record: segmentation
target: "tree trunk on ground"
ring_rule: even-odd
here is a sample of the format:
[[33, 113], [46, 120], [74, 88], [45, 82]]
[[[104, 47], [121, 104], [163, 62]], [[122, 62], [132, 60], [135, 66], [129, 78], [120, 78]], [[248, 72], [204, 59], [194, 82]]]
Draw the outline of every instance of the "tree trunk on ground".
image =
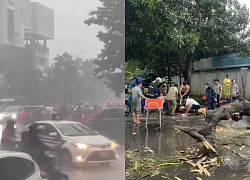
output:
[[[205, 145], [204, 142], [207, 141], [213, 146], [215, 146], [215, 141], [216, 125], [222, 120], [228, 120], [233, 113], [237, 112], [241, 112], [241, 115], [250, 115], [250, 103], [248, 100], [242, 99], [238, 99], [238, 100], [220, 107], [220, 108], [217, 109], [212, 111], [208, 111], [206, 116], [205, 119], [205, 123], [202, 129], [179, 127], [176, 126], [177, 129], [188, 134], [193, 138], [201, 142]], [[211, 151], [211, 149], [209, 148], [204, 148], [204, 145], [201, 149], [202, 153], [207, 155], [211, 157], [215, 155], [214, 152], [216, 151]]]

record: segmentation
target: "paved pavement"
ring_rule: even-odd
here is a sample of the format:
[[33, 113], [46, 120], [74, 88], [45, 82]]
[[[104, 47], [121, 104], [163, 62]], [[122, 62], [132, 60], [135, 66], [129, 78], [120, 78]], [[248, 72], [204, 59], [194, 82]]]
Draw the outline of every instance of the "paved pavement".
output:
[[[202, 127], [204, 124], [204, 118], [201, 116], [191, 116], [183, 118], [180, 116], [176, 116], [174, 119], [168, 116], [163, 119], [163, 123], [162, 132], [157, 130], [158, 125], [155, 126], [153, 125], [149, 127], [149, 131], [145, 131], [144, 125], [136, 129], [137, 134], [132, 136], [133, 127], [131, 124], [132, 121], [127, 120], [127, 123], [125, 131], [126, 135], [126, 150], [132, 150], [136, 149], [140, 152], [144, 152], [144, 148], [147, 147], [154, 151], [156, 157], [172, 156], [176, 154], [176, 151], [185, 151], [189, 148], [199, 148], [197, 142], [188, 135], [181, 132], [177, 134], [174, 128], [175, 125], [181, 126], [192, 127]], [[238, 150], [242, 145], [239, 146], [232, 144], [230, 140], [242, 143], [248, 137], [248, 142], [250, 142], [249, 135], [245, 134], [246, 128], [250, 121], [250, 117], [244, 117], [244, 119], [238, 122], [232, 123], [224, 120], [221, 124], [231, 129], [227, 132], [219, 132], [215, 135], [218, 137], [217, 144], [220, 156], [225, 157], [224, 165], [217, 168], [215, 170], [212, 177], [206, 177], [202, 176], [201, 179], [206, 180], [215, 180], [219, 179], [224, 180], [249, 180], [250, 161], [239, 157], [232, 154], [232, 150]], [[178, 177], [184, 180], [193, 180], [200, 175], [190, 173], [190, 167], [186, 166], [181, 166], [180, 168], [176, 168], [166, 167], [166, 173], [171, 179], [175, 179], [174, 177], [178, 175]], [[247, 147], [244, 152], [240, 152], [244, 154], [248, 157], [250, 157], [250, 152]], [[159, 177], [154, 177], [156, 178], [149, 177], [144, 180], [159, 180], [163, 178]], [[225, 142], [228, 142], [231, 150], [223, 148]], [[239, 134], [239, 138], [229, 136], [229, 134]]]
[[86, 167], [82, 167], [71, 169], [65, 169], [64, 172], [70, 176], [70, 180], [111, 180], [115, 179], [116, 180], [120, 180], [124, 179], [125, 175], [125, 160], [124, 155], [125, 157], [125, 152], [123, 147], [121, 147], [117, 152], [118, 157], [118, 161], [111, 164], [110, 167], [102, 167], [97, 165], [93, 166]]

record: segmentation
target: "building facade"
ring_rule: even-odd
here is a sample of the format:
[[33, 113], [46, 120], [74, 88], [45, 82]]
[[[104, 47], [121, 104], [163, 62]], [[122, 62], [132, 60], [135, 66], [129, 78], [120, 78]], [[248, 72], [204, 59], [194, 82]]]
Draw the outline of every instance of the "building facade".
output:
[[[247, 90], [250, 89], [250, 75], [249, 71], [250, 67], [250, 58], [241, 58], [239, 54], [240, 53], [234, 53], [232, 54], [223, 55], [219, 56], [215, 56], [203, 59], [197, 62], [194, 62], [193, 67], [193, 69], [191, 77], [191, 91], [192, 95], [199, 96], [201, 96], [205, 94], [205, 82], [209, 81], [213, 82], [215, 78], [216, 79], [219, 79], [221, 84], [223, 83], [223, 80], [226, 76], [226, 74], [230, 74], [230, 78], [235, 80], [239, 87], [241, 95], [248, 99], [250, 99], [250, 91]], [[175, 77], [173, 80], [176, 82], [180, 82], [179, 77]]]
[[[23, 64], [29, 64], [37, 67], [43, 69], [49, 65], [49, 49], [47, 46], [47, 40], [54, 40], [54, 11], [51, 9], [39, 3], [28, 0], [0, 0], [0, 58], [3, 61], [23, 61]], [[7, 48], [10, 51], [6, 51]]]

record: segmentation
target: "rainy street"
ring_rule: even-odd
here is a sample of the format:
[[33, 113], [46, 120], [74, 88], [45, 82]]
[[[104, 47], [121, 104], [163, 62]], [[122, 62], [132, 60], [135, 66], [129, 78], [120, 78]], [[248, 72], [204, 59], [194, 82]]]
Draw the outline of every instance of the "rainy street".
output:
[[[247, 124], [249, 123], [249, 119], [245, 118], [237, 123], [221, 122], [221, 126], [228, 130], [225, 131], [218, 129], [216, 136], [217, 149], [220, 157], [223, 158], [223, 163], [218, 167], [208, 168], [211, 173], [211, 177], [190, 172], [193, 168], [186, 164], [174, 167], [168, 166], [163, 170], [164, 178], [155, 175], [152, 177], [145, 175], [145, 179], [153, 179], [157, 180], [164, 179], [173, 179], [177, 177], [184, 180], [193, 180], [199, 177], [204, 180], [209, 179], [215, 180], [219, 179], [226, 180], [236, 180], [240, 179], [249, 180], [249, 174], [250, 166], [248, 158], [241, 157], [231, 152], [240, 152], [249, 158], [249, 133], [246, 129]], [[162, 130], [159, 132], [157, 124], [149, 126], [148, 133], [145, 129], [143, 125], [139, 128], [136, 129], [137, 133], [136, 135], [132, 135], [133, 126], [128, 119], [127, 121], [126, 134], [126, 152], [133, 152], [131, 151], [139, 152], [141, 158], [152, 158], [151, 162], [160, 158], [166, 158], [176, 156], [177, 152], [185, 153], [190, 150], [195, 151], [195, 149], [199, 147], [197, 142], [188, 135], [181, 132], [176, 133], [174, 126], [199, 127], [204, 124], [204, 118], [200, 116], [192, 116], [185, 118], [178, 116], [174, 118], [168, 117], [164, 117]], [[144, 155], [145, 151], [153, 152], [153, 156]], [[244, 150], [238, 151], [242, 146], [241, 142], [245, 142]], [[130, 177], [126, 177], [129, 179], [134, 179]], [[140, 176], [144, 176], [142, 172]], [[128, 164], [126, 158], [126, 165]], [[151, 173], [148, 170], [147, 173]]]
[[110, 165], [112, 166], [108, 167], [103, 167], [96, 165], [98, 166], [81, 167], [73, 169], [65, 169], [64, 172], [69, 175], [71, 180], [96, 180], [100, 179], [105, 180], [110, 180], [114, 178], [118, 180], [119, 179], [123, 179], [124, 177], [125, 170], [124, 165], [124, 151], [122, 150], [118, 150], [117, 155], [118, 153], [118, 161]]

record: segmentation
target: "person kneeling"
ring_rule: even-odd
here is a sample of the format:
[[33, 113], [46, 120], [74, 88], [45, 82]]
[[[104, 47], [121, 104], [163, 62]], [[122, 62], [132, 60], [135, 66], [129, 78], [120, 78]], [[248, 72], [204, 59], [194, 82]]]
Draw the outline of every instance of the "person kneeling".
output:
[[185, 102], [185, 107], [181, 110], [185, 111], [185, 113], [181, 115], [183, 116], [187, 116], [190, 110], [192, 109], [196, 111], [199, 109], [200, 109], [200, 104], [196, 101], [193, 99], [185, 97], [183, 97], [183, 101]]

